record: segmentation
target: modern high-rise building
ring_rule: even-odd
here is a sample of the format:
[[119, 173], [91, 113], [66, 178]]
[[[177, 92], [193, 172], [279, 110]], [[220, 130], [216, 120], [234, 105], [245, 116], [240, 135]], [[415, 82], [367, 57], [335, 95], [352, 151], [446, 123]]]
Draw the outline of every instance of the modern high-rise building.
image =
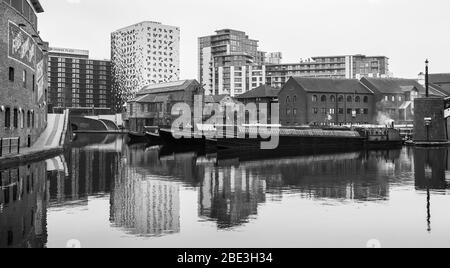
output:
[[384, 78], [392, 76], [389, 71], [389, 58], [384, 56], [370, 57], [363, 55], [348, 55], [346, 56], [337, 56], [315, 57], [306, 60], [302, 60], [298, 63], [290, 64], [274, 64], [266, 66], [267, 74], [267, 84], [276, 88], [280, 88], [288, 81], [290, 77], [307, 77], [330, 78], [336, 78], [359, 79], [363, 77], [378, 78]]
[[[253, 70], [252, 66], [260, 66], [264, 64], [265, 60], [265, 53], [258, 50], [258, 41], [249, 38], [245, 32], [228, 29], [216, 31], [216, 35], [201, 37], [199, 39], [199, 82], [204, 86], [206, 95], [215, 95], [228, 94], [232, 96], [243, 93], [251, 89], [248, 86], [263, 78], [263, 84], [265, 79], [262, 74], [255, 78], [252, 75]], [[258, 67], [255, 69], [262, 69], [262, 67]]]
[[48, 77], [50, 86], [49, 91], [49, 110], [56, 113], [59, 113], [66, 109], [70, 109], [73, 113], [92, 114], [106, 114], [117, 111], [121, 108], [115, 106], [115, 95], [112, 91], [111, 78], [111, 62], [108, 60], [94, 60], [89, 58], [89, 51], [83, 50], [64, 48], [50, 48], [49, 53]]
[[282, 53], [280, 52], [270, 52], [272, 53], [267, 53], [265, 59], [265, 63], [269, 65], [270, 64], [281, 64], [282, 62]]
[[119, 95], [119, 101], [122, 105], [129, 100], [133, 98], [135, 93], [147, 85], [178, 81], [180, 77], [180, 56], [179, 52], [180, 44], [180, 29], [177, 27], [164, 25], [158, 22], [152, 22], [146, 21], [116, 31], [111, 34], [111, 55], [113, 78], [113, 88]]

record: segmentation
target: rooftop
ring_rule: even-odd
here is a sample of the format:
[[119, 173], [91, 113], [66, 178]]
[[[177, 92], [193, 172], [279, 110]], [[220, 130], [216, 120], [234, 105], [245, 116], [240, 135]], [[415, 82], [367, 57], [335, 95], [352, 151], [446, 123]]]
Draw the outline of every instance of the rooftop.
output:
[[280, 91], [280, 89], [276, 89], [267, 85], [263, 85], [261, 86], [256, 88], [252, 90], [240, 95], [235, 98], [240, 99], [245, 99], [264, 98], [277, 98]]
[[362, 78], [360, 83], [362, 83], [370, 88], [374, 88], [378, 91], [382, 93], [393, 94], [401, 94], [405, 92], [405, 90], [411, 90], [415, 88], [420, 92], [424, 93], [425, 91], [424, 87], [417, 82], [419, 81], [412, 79], [390, 78]]
[[313, 92], [331, 93], [334, 92], [354, 94], [370, 94], [373, 93], [356, 79], [343, 79], [321, 78], [311, 78], [295, 77], [290, 78], [294, 80], [306, 91]]
[[38, 13], [43, 13], [44, 11], [43, 7], [42, 6], [39, 1], [40, 0], [30, 0], [30, 2], [35, 10], [37, 14]]
[[197, 85], [201, 85], [195, 80], [179, 80], [181, 81], [170, 82], [158, 84], [154, 84], [143, 87], [137, 94], [137, 96], [145, 95], [150, 94], [155, 94], [168, 92], [181, 91], [185, 90], [191, 85], [195, 83]]
[[436, 74], [429, 74], [429, 78], [431, 83], [450, 83], [450, 73], [440, 73]]

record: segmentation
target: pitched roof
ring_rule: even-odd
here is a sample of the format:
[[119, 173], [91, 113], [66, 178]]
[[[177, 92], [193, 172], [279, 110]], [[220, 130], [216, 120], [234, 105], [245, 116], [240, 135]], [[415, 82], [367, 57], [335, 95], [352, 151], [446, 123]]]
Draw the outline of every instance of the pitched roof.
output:
[[36, 13], [43, 13], [44, 11], [44, 10], [42, 6], [39, 1], [40, 0], [30, 0], [31, 4], [32, 4], [34, 9], [35, 9]]
[[412, 79], [388, 78], [367, 78], [365, 77], [361, 79], [361, 82], [370, 88], [374, 88], [381, 93], [388, 94], [403, 94], [407, 90], [411, 91], [412, 89], [416, 88], [420, 93], [424, 93], [425, 91], [424, 87], [417, 82], [419, 81]]
[[446, 96], [446, 97], [450, 96], [450, 85], [446, 86], [439, 86], [435, 84], [431, 83], [430, 84], [430, 91], [432, 94], [434, 93], [438, 93], [433, 95], [438, 95]]
[[252, 90], [240, 95], [235, 98], [240, 99], [245, 99], [264, 98], [274, 98], [278, 97], [280, 90], [281, 89], [276, 89], [267, 85], [263, 85], [261, 86], [256, 88]]
[[187, 89], [188, 87], [194, 83], [198, 85], [200, 84], [195, 80], [181, 80], [179, 81], [171, 82], [158, 84], [154, 84], [143, 87], [137, 94], [138, 96], [141, 95], [151, 94], [164, 93], [178, 91], [183, 91]]
[[224, 99], [230, 96], [227, 96], [229, 95], [223, 94], [221, 95], [209, 95], [205, 96], [205, 103], [219, 103]]
[[429, 74], [429, 78], [430, 82], [435, 84], [444, 83], [450, 83], [450, 73], [442, 73], [438, 74]]
[[302, 86], [305, 91], [313, 92], [328, 93], [332, 93], [336, 92], [343, 93], [371, 94], [373, 93], [356, 79], [343, 79], [321, 78], [310, 78], [296, 77], [292, 77], [298, 84]]

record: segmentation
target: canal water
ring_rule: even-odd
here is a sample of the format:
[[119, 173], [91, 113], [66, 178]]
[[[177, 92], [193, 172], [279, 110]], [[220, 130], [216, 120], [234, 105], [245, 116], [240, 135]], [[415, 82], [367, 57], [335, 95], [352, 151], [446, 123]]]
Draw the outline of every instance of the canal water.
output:
[[172, 150], [136, 145], [130, 147], [124, 144], [122, 136], [93, 135], [87, 136], [77, 136], [71, 150], [61, 156], [17, 167], [1, 170], [0, 201], [0, 247], [165, 247], [187, 248], [196, 247], [364, 247], [371, 246], [394, 247], [450, 247], [450, 197], [449, 193], [450, 159], [449, 149], [422, 149], [406, 148], [395, 150], [287, 157], [272, 155], [270, 159], [254, 159], [231, 153], [225, 155], [200, 152], [176, 152]]

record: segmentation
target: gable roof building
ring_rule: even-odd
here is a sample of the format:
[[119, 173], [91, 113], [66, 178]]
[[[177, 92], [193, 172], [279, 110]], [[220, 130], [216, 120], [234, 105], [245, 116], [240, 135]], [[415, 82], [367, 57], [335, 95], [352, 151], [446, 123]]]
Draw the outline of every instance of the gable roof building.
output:
[[311, 78], [293, 77], [292, 79], [303, 88], [306, 92], [328, 93], [332, 93], [365, 94], [373, 94], [373, 92], [362, 84], [356, 79], [344, 79], [322, 78]]
[[245, 99], [249, 99], [266, 98], [278, 98], [278, 95], [280, 91], [280, 89], [276, 89], [270, 86], [266, 85], [262, 85], [252, 90], [240, 95], [235, 98], [239, 100]]

